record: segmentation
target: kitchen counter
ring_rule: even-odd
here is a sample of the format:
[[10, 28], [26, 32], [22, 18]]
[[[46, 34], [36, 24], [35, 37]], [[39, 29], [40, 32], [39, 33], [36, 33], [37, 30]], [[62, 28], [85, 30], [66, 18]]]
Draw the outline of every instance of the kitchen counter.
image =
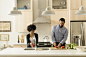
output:
[[27, 43], [15, 43], [12, 45], [27, 45]]
[[32, 57], [39, 56], [58, 56], [56, 57], [61, 56], [70, 56], [68, 57], [73, 56], [86, 56], [86, 52], [79, 52], [76, 50], [36, 50], [38, 51], [32, 50], [24, 50], [24, 48], [9, 48], [5, 49], [1, 51], [0, 52], [0, 57], [5, 56], [9, 56], [7, 57], [12, 56], [10, 57], [15, 56], [25, 56], [23, 57], [28, 56], [34, 56]]

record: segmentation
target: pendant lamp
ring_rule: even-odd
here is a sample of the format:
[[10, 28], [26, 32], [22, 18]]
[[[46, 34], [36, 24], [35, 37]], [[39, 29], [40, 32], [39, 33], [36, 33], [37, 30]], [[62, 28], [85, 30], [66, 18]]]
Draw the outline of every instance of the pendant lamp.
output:
[[76, 11], [75, 15], [86, 15], [86, 11], [84, 7], [82, 5], [82, 0], [81, 1], [81, 6], [78, 11]]
[[48, 1], [48, 7], [46, 7], [45, 11], [42, 12], [42, 15], [47, 16], [55, 15], [55, 12], [50, 10], [52, 9], [49, 7], [49, 0]]

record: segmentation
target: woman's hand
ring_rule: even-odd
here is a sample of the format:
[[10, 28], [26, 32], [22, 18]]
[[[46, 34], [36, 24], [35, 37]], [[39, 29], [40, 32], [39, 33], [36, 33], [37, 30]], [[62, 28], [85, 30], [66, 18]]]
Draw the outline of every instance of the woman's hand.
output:
[[34, 44], [32, 43], [30, 43], [32, 49], [34, 46]]

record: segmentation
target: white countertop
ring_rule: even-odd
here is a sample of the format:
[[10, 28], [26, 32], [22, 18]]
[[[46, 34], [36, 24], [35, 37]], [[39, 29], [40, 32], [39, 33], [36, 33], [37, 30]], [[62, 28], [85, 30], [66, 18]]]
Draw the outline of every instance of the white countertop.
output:
[[27, 43], [15, 43], [12, 45], [27, 45]]
[[32, 50], [24, 50], [24, 48], [9, 48], [5, 49], [1, 51], [0, 52], [0, 56], [86, 56], [86, 52], [79, 52], [76, 50], [36, 50], [38, 51]]

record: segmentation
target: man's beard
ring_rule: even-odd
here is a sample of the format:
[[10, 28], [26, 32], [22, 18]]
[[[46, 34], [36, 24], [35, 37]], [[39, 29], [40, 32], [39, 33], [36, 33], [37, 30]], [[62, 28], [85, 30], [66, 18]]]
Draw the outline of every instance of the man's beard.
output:
[[58, 26], [61, 28], [64, 26], [63, 24], [61, 27], [60, 26], [60, 25]]

